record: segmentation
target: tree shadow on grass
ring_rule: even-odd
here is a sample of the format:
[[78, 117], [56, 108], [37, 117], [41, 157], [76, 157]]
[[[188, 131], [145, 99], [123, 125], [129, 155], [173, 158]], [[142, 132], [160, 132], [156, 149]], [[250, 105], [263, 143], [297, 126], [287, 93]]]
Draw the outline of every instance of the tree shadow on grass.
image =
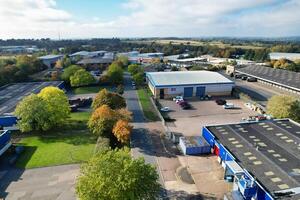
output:
[[16, 163], [15, 164], [16, 167], [21, 169], [25, 169], [27, 164], [31, 159], [31, 158], [37, 149], [37, 147], [35, 146], [24, 146], [24, 144], [20, 143], [19, 142], [18, 146], [22, 146], [24, 147], [24, 151], [21, 153], [17, 159]]

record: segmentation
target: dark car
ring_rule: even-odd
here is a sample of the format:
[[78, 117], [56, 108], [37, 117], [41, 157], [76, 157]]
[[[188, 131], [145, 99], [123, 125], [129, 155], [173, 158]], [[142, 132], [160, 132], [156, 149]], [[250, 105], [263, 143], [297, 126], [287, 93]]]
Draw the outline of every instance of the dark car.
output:
[[190, 109], [191, 107], [191, 105], [186, 102], [180, 105], [182, 109], [186, 110], [184, 109]]
[[248, 77], [247, 80], [249, 82], [257, 82], [257, 78], [252, 77]]
[[180, 102], [179, 100], [178, 105], [183, 106], [181, 105], [187, 104], [187, 101], [183, 100], [181, 101]]
[[241, 79], [242, 77], [242, 75], [240, 74], [236, 74], [235, 77], [237, 79]]
[[225, 105], [227, 103], [226, 100], [222, 99], [218, 99], [215, 101], [217, 105]]
[[242, 75], [241, 80], [247, 80], [248, 77], [247, 76], [243, 76]]

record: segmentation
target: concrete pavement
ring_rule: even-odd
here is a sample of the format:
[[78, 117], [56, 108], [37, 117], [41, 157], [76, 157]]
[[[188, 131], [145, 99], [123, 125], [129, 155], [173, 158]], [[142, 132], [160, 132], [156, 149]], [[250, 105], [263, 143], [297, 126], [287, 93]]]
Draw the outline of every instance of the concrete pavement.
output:
[[0, 199], [3, 198], [6, 200], [41, 200], [39, 199], [48, 200], [74, 200], [76, 199], [74, 186], [76, 178], [79, 172], [79, 167], [78, 163], [73, 165], [67, 165], [47, 167], [24, 170], [20, 169], [12, 169], [5, 171], [0, 171]]

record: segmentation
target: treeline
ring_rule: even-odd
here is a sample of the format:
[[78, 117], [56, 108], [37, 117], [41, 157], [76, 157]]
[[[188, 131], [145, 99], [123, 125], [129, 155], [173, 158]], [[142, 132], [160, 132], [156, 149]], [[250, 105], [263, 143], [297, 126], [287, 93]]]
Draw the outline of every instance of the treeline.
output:
[[30, 75], [37, 72], [44, 70], [46, 67], [37, 57], [31, 56], [19, 56], [14, 59], [0, 59], [0, 85], [3, 85], [14, 82], [20, 82], [28, 80], [29, 76]]

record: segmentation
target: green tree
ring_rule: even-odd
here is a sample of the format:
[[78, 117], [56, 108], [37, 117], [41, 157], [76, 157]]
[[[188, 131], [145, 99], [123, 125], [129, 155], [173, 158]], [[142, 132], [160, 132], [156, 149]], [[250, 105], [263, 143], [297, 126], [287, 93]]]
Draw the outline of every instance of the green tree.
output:
[[97, 154], [86, 163], [82, 165], [76, 185], [76, 192], [80, 200], [115, 200], [119, 199], [126, 200], [148, 200], [157, 199], [160, 188], [160, 184], [157, 182], [159, 177], [154, 166], [145, 163], [144, 158], [134, 159], [132, 158], [128, 149], [123, 150], [119, 150], [103, 151]]
[[132, 75], [133, 75], [141, 71], [143, 71], [140, 65], [136, 64], [132, 64], [128, 66], [128, 72]]
[[109, 78], [111, 83], [117, 85], [118, 85], [123, 83], [123, 71], [121, 67], [115, 63], [113, 63], [109, 66], [107, 74]]
[[298, 100], [297, 100], [293, 102], [290, 108], [291, 113], [290, 114], [290, 118], [300, 123], [300, 101]]
[[296, 98], [291, 96], [285, 95], [278, 95], [274, 96], [270, 99], [269, 100], [267, 104], [267, 113], [272, 115], [273, 117], [278, 118], [287, 118], [291, 117], [293, 112], [292, 112], [291, 108], [294, 103], [295, 103], [296, 99]]
[[144, 74], [140, 72], [135, 74], [134, 73], [133, 78], [134, 82], [138, 85], [142, 85], [144, 82]]
[[42, 89], [38, 95], [38, 97], [42, 98], [47, 104], [47, 109], [50, 114], [49, 115], [49, 119], [52, 123], [54, 125], [62, 125], [65, 120], [65, 119], [69, 117], [70, 111], [68, 99], [66, 95], [63, 91], [56, 87], [51, 86], [43, 89]]
[[78, 69], [70, 78], [70, 83], [72, 87], [86, 86], [91, 84], [95, 83], [95, 79], [89, 72], [84, 69]]
[[107, 89], [103, 89], [99, 91], [93, 101], [92, 106], [92, 107], [94, 110], [103, 105], [107, 105], [112, 109], [118, 109], [126, 107], [126, 102], [124, 98], [118, 94], [113, 92], [109, 92]]
[[50, 120], [51, 116], [51, 112], [49, 112], [47, 104], [43, 99], [39, 97], [35, 94], [31, 94], [23, 99], [17, 106], [14, 113], [19, 119], [17, 125], [22, 132], [27, 132], [35, 130], [40, 130], [45, 131], [51, 128], [53, 125], [52, 121]]
[[119, 63], [120, 63], [121, 67], [123, 68], [128, 66], [129, 62], [128, 57], [124, 56], [118, 56], [117, 60], [115, 61]]
[[72, 65], [64, 69], [64, 71], [61, 76], [62, 80], [63, 80], [68, 83], [70, 83], [70, 77], [74, 75], [76, 71], [81, 70], [79, 69], [84, 69], [79, 66], [75, 65]]

